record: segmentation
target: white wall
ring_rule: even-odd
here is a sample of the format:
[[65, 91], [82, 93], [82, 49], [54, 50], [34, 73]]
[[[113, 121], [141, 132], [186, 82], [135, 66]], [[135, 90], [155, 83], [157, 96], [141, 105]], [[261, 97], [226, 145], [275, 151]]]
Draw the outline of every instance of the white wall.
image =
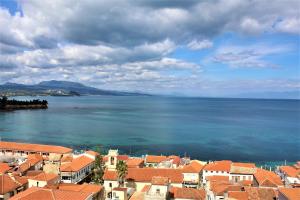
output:
[[202, 183], [206, 184], [206, 177], [211, 176], [228, 176], [228, 177], [230, 176], [229, 172], [221, 171], [211, 171], [203, 170], [202, 179]]

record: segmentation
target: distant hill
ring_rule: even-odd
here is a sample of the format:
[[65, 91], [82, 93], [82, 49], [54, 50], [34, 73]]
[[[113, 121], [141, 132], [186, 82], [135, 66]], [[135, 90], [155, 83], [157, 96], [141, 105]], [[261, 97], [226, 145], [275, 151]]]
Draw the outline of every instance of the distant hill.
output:
[[231, 97], [244, 98], [254, 98], [271, 99], [300, 99], [300, 91], [291, 91], [277, 92], [268, 91], [264, 92], [254, 92], [244, 93], [233, 96]]
[[146, 94], [115, 91], [105, 90], [100, 89], [83, 85], [83, 84], [75, 82], [50, 80], [52, 81], [44, 81], [34, 85], [30, 85], [11, 83], [10, 82], [0, 85], [0, 96], [38, 96], [36, 95], [43, 96], [70, 96], [91, 95], [110, 95], [119, 96], [140, 95], [144, 95]]

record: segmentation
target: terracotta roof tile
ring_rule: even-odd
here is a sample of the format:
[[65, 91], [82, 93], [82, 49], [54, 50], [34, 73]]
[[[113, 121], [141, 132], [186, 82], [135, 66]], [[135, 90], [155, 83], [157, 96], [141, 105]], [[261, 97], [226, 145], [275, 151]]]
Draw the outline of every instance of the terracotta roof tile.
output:
[[144, 200], [144, 197], [145, 193], [143, 192], [134, 192], [132, 196], [131, 196], [129, 200]]
[[291, 166], [280, 166], [280, 168], [279, 168], [281, 172], [282, 172], [288, 176], [291, 177], [296, 177], [300, 174], [300, 170], [298, 170], [295, 168]]
[[174, 165], [175, 163], [178, 167], [180, 165], [181, 159], [179, 156], [172, 155], [167, 157], [168, 160], [172, 160], [173, 162]]
[[152, 185], [168, 185], [169, 183], [169, 179], [168, 177], [154, 176], [153, 175], [151, 182]]
[[144, 161], [142, 158], [129, 158], [126, 162], [126, 163], [129, 168], [136, 167], [140, 167], [138, 166], [143, 165]]
[[300, 198], [300, 188], [279, 188], [279, 193], [280, 193], [284, 196], [289, 200], [299, 200]]
[[22, 192], [17, 194], [10, 199], [13, 200], [85, 200], [92, 194], [88, 193], [82, 192], [69, 191], [53, 189], [40, 188], [36, 187], [32, 187]]
[[146, 163], [159, 163], [166, 160], [168, 158], [165, 156], [161, 156], [151, 155], [147, 155], [146, 158]]
[[55, 153], [60, 153], [62, 154], [67, 153], [71, 153], [72, 151], [72, 149], [60, 146], [49, 145], [35, 144], [24, 143], [8, 142], [0, 141], [0, 149], [6, 149], [18, 151], [25, 151], [36, 152]]
[[102, 186], [93, 184], [89, 184], [85, 183], [80, 185], [79, 184], [65, 183], [60, 183], [56, 188], [60, 190], [75, 191], [85, 192], [92, 193], [97, 193], [104, 189], [103, 188]]
[[231, 164], [230, 173], [239, 174], [254, 174], [256, 171], [256, 167], [254, 163], [233, 163]]
[[4, 163], [0, 162], [0, 174], [1, 174], [5, 173], [11, 169], [11, 167], [6, 163]]
[[73, 156], [69, 155], [65, 156], [64, 155], [61, 159], [61, 162], [72, 162], [73, 158]]
[[228, 191], [228, 198], [238, 200], [248, 200], [248, 193], [244, 191]]
[[3, 174], [4, 175], [0, 175], [0, 194], [2, 195], [9, 192], [14, 190], [18, 188], [19, 186], [20, 188], [20, 185], [12, 179], [9, 175]]
[[243, 167], [252, 168], [256, 168], [256, 165], [253, 163], [244, 163], [238, 162], [234, 162], [233, 161], [232, 166]]
[[118, 155], [117, 158], [117, 160], [120, 160], [125, 161], [129, 159], [129, 156], [127, 155]]
[[211, 171], [221, 171], [230, 172], [231, 164], [233, 162], [226, 160], [222, 160], [224, 161], [217, 161], [207, 164], [204, 168], [204, 170]]
[[184, 173], [200, 173], [204, 166], [199, 162], [197, 161], [191, 161], [190, 164], [184, 166], [182, 170], [183, 170]]
[[249, 187], [245, 187], [244, 189], [248, 194], [248, 199], [251, 200], [272, 200], [276, 199], [276, 193], [274, 189], [270, 188], [265, 188]]
[[259, 169], [258, 167], [256, 174], [255, 172], [254, 176], [257, 181], [260, 187], [261, 186], [270, 187], [274, 187], [283, 186], [283, 184], [279, 176], [274, 173], [275, 172], [265, 170], [263, 169]]
[[229, 176], [219, 176], [213, 175], [215, 176], [208, 176], [207, 175], [206, 180], [211, 181], [220, 181], [218, 182], [222, 181], [225, 182], [229, 182]]
[[[137, 182], [151, 182], [152, 178], [152, 177], [157, 176], [168, 177], [172, 183], [182, 183], [183, 179], [182, 171], [178, 169], [165, 169], [147, 168], [128, 168], [128, 173], [126, 177], [126, 179], [132, 179], [136, 181]], [[104, 176], [104, 180], [117, 180], [117, 173], [114, 171], [110, 171], [106, 170]]]
[[40, 181], [51, 182], [59, 179], [59, 176], [56, 174], [54, 174], [42, 172], [35, 176], [28, 179]]
[[150, 191], [149, 190], [151, 186], [152, 185], [145, 185], [142, 189], [141, 191], [144, 192]]
[[200, 200], [204, 200], [206, 195], [205, 191], [206, 190], [202, 189], [186, 188], [172, 187], [170, 191], [172, 197], [176, 199], [176, 198], [181, 199], [187, 199]]
[[94, 162], [94, 160], [88, 157], [83, 155], [84, 156], [81, 156], [72, 160], [72, 162], [64, 164], [61, 165], [60, 170], [61, 171], [66, 172], [70, 172], [79, 171], [81, 169]]

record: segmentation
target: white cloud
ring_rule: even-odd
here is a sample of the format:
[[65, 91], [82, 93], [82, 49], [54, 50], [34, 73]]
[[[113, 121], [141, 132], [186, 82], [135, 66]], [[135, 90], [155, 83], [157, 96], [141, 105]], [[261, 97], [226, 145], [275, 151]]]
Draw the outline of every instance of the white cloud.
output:
[[187, 47], [192, 50], [199, 50], [203, 49], [212, 48], [213, 46], [213, 42], [209, 40], [205, 39], [207, 40], [203, 40], [199, 41], [198, 40], [194, 40], [187, 44]]
[[[275, 0], [271, 3], [267, 0], [209, 0], [199, 1], [195, 0], [179, 1], [119, 1], [115, 0], [103, 1], [91, 0], [87, 1], [61, 0], [42, 1], [38, 0], [19, 0], [22, 13], [10, 14], [7, 9], [0, 7], [0, 82], [11, 81], [26, 83], [52, 79], [80, 81], [96, 86], [137, 89], [145, 86], [151, 90], [161, 87], [182, 88], [196, 86], [202, 88], [208, 85], [198, 81], [202, 70], [198, 64], [170, 57], [178, 46], [186, 45], [192, 50], [199, 50], [213, 47], [213, 38], [227, 32], [240, 33], [244, 35], [251, 34], [259, 34], [263, 32], [280, 32], [294, 34], [299, 34], [299, 0]], [[281, 48], [262, 45], [249, 47], [223, 47], [219, 49], [214, 57], [214, 61], [227, 64], [232, 67], [273, 67], [277, 65], [265, 61], [265, 57], [285, 51]]]
[[257, 34], [262, 32], [263, 28], [264, 28], [262, 24], [260, 24], [257, 20], [252, 18], [247, 17], [243, 19], [241, 23], [241, 28], [243, 32], [251, 34]]
[[291, 18], [284, 19], [280, 21], [275, 25], [275, 29], [279, 31], [294, 34], [300, 34], [300, 17], [297, 18], [295, 17]]
[[221, 63], [231, 66], [229, 67], [240, 68], [259, 68], [278, 67], [277, 65], [267, 61], [265, 59], [266, 56], [277, 54], [291, 50], [292, 49], [288, 46], [270, 46], [262, 44], [255, 44], [257, 45], [247, 46], [224, 46], [219, 48], [216, 52], [212, 59], [215, 62]]

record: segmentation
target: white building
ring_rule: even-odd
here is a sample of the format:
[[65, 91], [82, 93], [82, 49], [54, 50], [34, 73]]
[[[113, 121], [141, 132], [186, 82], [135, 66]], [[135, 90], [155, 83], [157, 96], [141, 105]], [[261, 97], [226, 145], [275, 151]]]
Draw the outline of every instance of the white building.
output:
[[280, 166], [278, 170], [277, 169], [277, 173], [281, 178], [283, 182], [284, 182], [286, 186], [289, 186], [295, 184], [300, 184], [300, 169], [297, 169], [293, 166]]
[[197, 188], [200, 186], [200, 174], [204, 166], [200, 161], [199, 161], [193, 160], [195, 161], [191, 161], [190, 164], [186, 165], [182, 168], [183, 174], [183, 183], [184, 187]]
[[60, 170], [61, 181], [65, 183], [77, 183], [81, 181], [85, 178], [92, 173], [92, 170], [94, 166], [95, 160], [91, 158], [84, 155], [81, 155], [81, 156], [74, 158], [71, 162], [67, 163], [61, 165]]
[[207, 177], [212, 176], [230, 176], [230, 171], [232, 162], [227, 160], [221, 160], [223, 161], [218, 161], [212, 162], [208, 164], [203, 168], [202, 173], [202, 182], [204, 186], [206, 183]]

